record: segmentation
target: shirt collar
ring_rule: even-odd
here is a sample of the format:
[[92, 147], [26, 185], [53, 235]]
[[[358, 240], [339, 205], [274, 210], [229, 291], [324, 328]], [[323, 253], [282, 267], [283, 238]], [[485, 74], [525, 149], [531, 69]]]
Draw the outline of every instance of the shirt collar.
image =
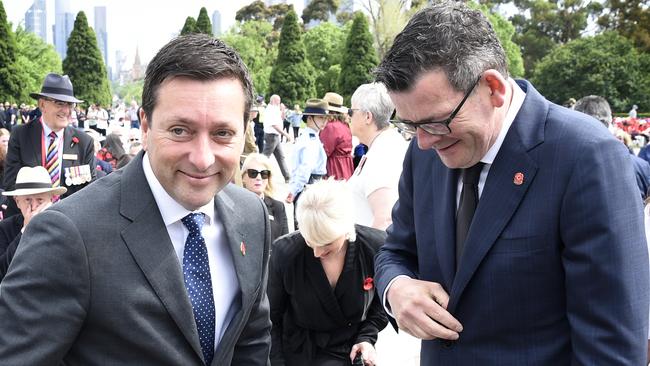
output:
[[206, 223], [209, 225], [214, 222], [215, 216], [214, 201], [214, 197], [205, 205], [194, 211], [189, 211], [171, 197], [163, 187], [156, 177], [153, 171], [148, 157], [148, 153], [145, 153], [142, 160], [143, 169], [148, 183], [158, 207], [165, 225], [168, 226], [179, 221], [190, 213], [193, 212], [200, 212], [206, 214]]
[[[49, 127], [41, 117], [41, 123], [43, 128], [44, 136], [49, 136], [49, 135], [53, 130], [50, 128]], [[64, 128], [59, 131], [54, 133], [56, 134], [58, 138], [61, 138], [63, 135], [65, 128]]]
[[523, 91], [512, 78], [508, 78], [508, 81], [511, 87], [512, 93], [511, 101], [504, 119], [498, 136], [496, 140], [485, 155], [480, 161], [487, 164], [492, 164], [494, 161], [499, 150], [503, 143], [508, 132], [524, 101], [526, 95]]

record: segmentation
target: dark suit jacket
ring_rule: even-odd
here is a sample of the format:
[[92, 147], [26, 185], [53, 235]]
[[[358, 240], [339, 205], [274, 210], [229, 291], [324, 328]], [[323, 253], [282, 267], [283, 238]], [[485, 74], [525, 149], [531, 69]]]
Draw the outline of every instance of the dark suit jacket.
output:
[[271, 317], [273, 324], [271, 361], [273, 366], [299, 366], [316, 364], [314, 358], [330, 358], [349, 361], [349, 354], [353, 345], [365, 341], [375, 345], [378, 332], [387, 325], [386, 315], [381, 305], [379, 297], [375, 296], [374, 287], [364, 290], [364, 280], [374, 277], [374, 256], [385, 238], [386, 233], [372, 228], [356, 225], [357, 237], [355, 242], [349, 242], [344, 265], [335, 289], [331, 287], [319, 259], [314, 257], [312, 248], [308, 247], [299, 231], [294, 232], [280, 238], [274, 243], [271, 258], [268, 293], [271, 306]]
[[0, 282], [3, 279], [16, 250], [21, 237], [21, 231], [23, 224], [23, 217], [21, 214], [17, 214], [0, 221]]
[[286, 213], [284, 204], [280, 201], [279, 201], [267, 196], [264, 197], [264, 202], [268, 210], [271, 228], [271, 240], [272, 242], [279, 237], [288, 233], [288, 226]]
[[[626, 148], [589, 116], [548, 103], [527, 81], [517, 81], [527, 96], [490, 168], [467, 239], [458, 270], [455, 266], [455, 217], [458, 170], [446, 168], [434, 150], [420, 151], [415, 140], [408, 148], [399, 185], [399, 199], [393, 210], [393, 225], [388, 230], [388, 239], [376, 258], [378, 292], [383, 295], [390, 280], [399, 275], [440, 283], [450, 296], [448, 311], [464, 325], [458, 341], [423, 341], [421, 352], [421, 365], [643, 365], [647, 355], [649, 274], [641, 202], [630, 198], [639, 195]], [[524, 176], [520, 185], [514, 177], [518, 172]]]
[[[21, 167], [26, 166], [32, 167], [42, 165], [42, 149], [41, 142], [43, 130], [40, 120], [36, 120], [29, 123], [17, 126], [12, 130], [5, 162], [4, 184], [5, 190], [13, 190], [17, 174]], [[87, 183], [78, 185], [67, 185], [65, 181], [64, 169], [73, 166], [90, 165], [93, 180], [95, 179], [94, 152], [94, 147], [92, 138], [85, 133], [71, 126], [67, 126], [64, 131], [63, 154], [67, 156], [76, 156], [76, 159], [62, 159], [62, 166], [60, 170], [61, 178], [61, 185], [68, 189], [66, 193], [62, 197], [64, 198], [76, 192], [87, 185]], [[76, 136], [79, 141], [78, 143], [73, 143], [73, 136]]]
[[[203, 365], [202, 353], [191, 305], [184, 283], [182, 269], [143, 171], [141, 153], [127, 167], [114, 172], [36, 216], [25, 231], [0, 290], [0, 365]], [[230, 322], [217, 347], [212, 365], [267, 365], [270, 348], [270, 320], [266, 292], [270, 231], [265, 206], [257, 196], [241, 188], [229, 184], [215, 198], [215, 209], [224, 226], [241, 291]]]

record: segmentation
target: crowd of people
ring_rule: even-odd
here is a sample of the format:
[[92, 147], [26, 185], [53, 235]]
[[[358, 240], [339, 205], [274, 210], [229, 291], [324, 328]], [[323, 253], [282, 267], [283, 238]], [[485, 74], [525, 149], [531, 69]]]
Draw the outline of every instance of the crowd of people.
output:
[[[0, 233], [0, 365], [314, 365], [319, 366], [386, 365], [375, 346], [387, 326], [421, 339], [420, 365], [637, 365], [648, 364], [650, 291], [647, 230], [650, 220], [643, 208], [650, 184], [650, 165], [628, 140], [641, 141], [648, 122], [634, 116], [615, 120], [605, 98], [587, 95], [568, 108], [548, 102], [530, 82], [509, 77], [505, 53], [485, 15], [461, 2], [441, 1], [426, 7], [413, 16], [376, 68], [374, 81], [357, 87], [347, 107], [343, 96], [333, 91], [287, 108], [279, 95], [255, 96], [250, 74], [239, 55], [220, 40], [201, 33], [178, 36], [165, 45], [148, 64], [140, 107], [135, 101], [110, 113], [95, 102], [84, 112], [67, 75], [47, 74], [40, 91], [32, 93], [37, 108], [24, 119], [12, 104], [0, 136], [4, 202]], [[289, 224], [287, 208], [293, 206], [295, 223]]]

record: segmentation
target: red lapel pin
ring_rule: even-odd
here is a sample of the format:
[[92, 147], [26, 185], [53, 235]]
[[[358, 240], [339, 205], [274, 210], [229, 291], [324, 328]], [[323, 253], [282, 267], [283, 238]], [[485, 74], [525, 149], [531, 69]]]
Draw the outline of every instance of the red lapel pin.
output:
[[517, 172], [514, 176], [513, 183], [516, 185], [522, 185], [524, 181], [524, 174], [520, 172]]

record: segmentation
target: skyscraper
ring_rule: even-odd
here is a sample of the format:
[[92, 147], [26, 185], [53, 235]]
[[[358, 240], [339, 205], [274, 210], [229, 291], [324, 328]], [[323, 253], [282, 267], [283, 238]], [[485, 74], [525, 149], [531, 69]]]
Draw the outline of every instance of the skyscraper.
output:
[[217, 10], [215, 10], [212, 15], [212, 32], [214, 36], [218, 36], [221, 35], [221, 13]]
[[94, 9], [94, 30], [96, 34], [97, 42], [102, 55], [103, 60], [105, 65], [108, 66], [108, 45], [106, 21], [106, 6], [95, 6]]
[[32, 5], [25, 14], [25, 27], [26, 31], [36, 34], [39, 37], [45, 42], [47, 42], [47, 18], [46, 5], [45, 0], [35, 0]]
[[75, 15], [71, 11], [70, 0], [56, 0], [55, 5], [55, 23], [53, 27], [54, 35], [54, 41], [55, 49], [62, 59], [66, 59], [67, 47], [67, 41], [74, 25]]

